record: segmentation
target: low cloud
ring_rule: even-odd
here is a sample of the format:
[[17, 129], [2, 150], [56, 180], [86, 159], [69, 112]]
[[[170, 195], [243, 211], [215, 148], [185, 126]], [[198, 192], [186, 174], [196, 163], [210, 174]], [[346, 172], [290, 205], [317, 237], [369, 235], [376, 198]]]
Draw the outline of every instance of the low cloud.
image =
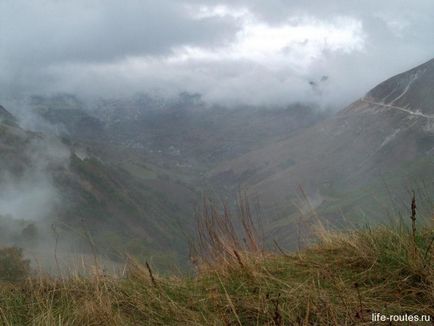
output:
[[[434, 26], [434, 2], [425, 0], [414, 1], [411, 5], [405, 1], [366, 1], [358, 3], [337, 0], [328, 2], [309, 0], [298, 3], [275, 0], [266, 1], [201, 1], [197, 0], [173, 1], [127, 0], [122, 2], [97, 0], [68, 2], [49, 0], [29, 2], [22, 0], [5, 0], [0, 5], [0, 70], [0, 98], [64, 92], [93, 97], [126, 96], [136, 93], [157, 93], [167, 97], [185, 91], [202, 94], [206, 102], [222, 104], [277, 105], [299, 101], [313, 101], [325, 106], [342, 107], [363, 94], [381, 80], [430, 59], [434, 50], [432, 41]], [[318, 83], [324, 75], [328, 82]]]
[[64, 167], [69, 161], [70, 151], [56, 138], [45, 138], [36, 138], [29, 142], [24, 149], [24, 153], [20, 153], [20, 160], [27, 162], [22, 171], [16, 172], [5, 169], [2, 169], [0, 180], [1, 191], [0, 196], [0, 216], [9, 217], [15, 219], [36, 221], [44, 219], [51, 216], [57, 205], [61, 204], [61, 197], [56, 188], [51, 174], [53, 167], [58, 168]]

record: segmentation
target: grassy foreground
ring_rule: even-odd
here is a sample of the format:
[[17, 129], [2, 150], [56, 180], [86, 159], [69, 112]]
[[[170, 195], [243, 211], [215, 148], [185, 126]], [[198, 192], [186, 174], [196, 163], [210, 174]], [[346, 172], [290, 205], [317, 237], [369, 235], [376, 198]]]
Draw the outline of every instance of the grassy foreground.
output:
[[97, 273], [89, 277], [70, 277], [66, 279], [34, 278], [15, 284], [2, 284], [0, 288], [0, 322], [6, 325], [235, 325], [318, 325], [371, 324], [371, 313], [434, 315], [434, 266], [432, 258], [432, 232], [427, 229], [414, 235], [406, 230], [397, 230], [382, 227], [344, 233], [323, 232], [317, 244], [297, 254], [252, 252], [238, 252], [228, 253], [213, 263], [203, 264], [196, 276], [187, 277], [157, 277], [148, 266], [131, 263], [125, 278], [110, 277]]

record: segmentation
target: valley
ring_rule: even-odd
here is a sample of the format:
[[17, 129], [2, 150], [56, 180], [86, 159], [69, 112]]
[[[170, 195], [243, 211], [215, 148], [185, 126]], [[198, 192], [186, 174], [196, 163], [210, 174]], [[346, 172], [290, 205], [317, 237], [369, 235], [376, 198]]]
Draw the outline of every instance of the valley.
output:
[[[50, 142], [57, 142], [64, 155], [60, 163], [52, 163], [53, 157], [44, 158], [43, 173], [62, 205], [48, 209], [44, 229], [51, 223], [66, 225], [63, 232], [74, 238], [67, 229], [88, 232], [103, 255], [116, 260], [125, 252], [147, 259], [155, 256], [167, 268], [166, 260], [186, 266], [188, 259], [188, 241], [194, 234], [195, 216], [200, 210], [201, 197], [206, 196], [233, 206], [238, 193], [246, 193], [251, 203], [257, 203], [264, 219], [266, 243], [277, 241], [290, 248], [295, 248], [301, 223], [308, 225], [318, 216], [337, 227], [385, 222], [384, 216], [406, 214], [408, 197], [413, 189], [424, 201], [419, 208], [426, 215], [432, 214], [429, 195], [434, 183], [423, 176], [434, 169], [431, 159], [434, 136], [432, 132], [430, 106], [434, 99], [429, 91], [434, 74], [434, 60], [423, 65], [385, 81], [348, 107], [336, 113], [325, 111], [311, 104], [296, 104], [281, 108], [240, 108], [208, 107], [198, 95], [184, 94], [168, 102], [144, 96], [120, 100], [100, 100], [90, 105], [74, 95], [58, 95], [54, 97], [31, 97], [28, 104], [34, 114], [33, 123], [25, 122], [37, 131], [31, 132], [19, 127], [21, 120], [2, 107], [3, 157], [10, 156], [1, 164], [18, 163], [4, 168], [20, 178], [27, 169], [33, 169], [31, 161], [25, 161], [28, 144], [37, 139], [50, 149]], [[77, 250], [87, 252], [91, 250], [88, 244]]]

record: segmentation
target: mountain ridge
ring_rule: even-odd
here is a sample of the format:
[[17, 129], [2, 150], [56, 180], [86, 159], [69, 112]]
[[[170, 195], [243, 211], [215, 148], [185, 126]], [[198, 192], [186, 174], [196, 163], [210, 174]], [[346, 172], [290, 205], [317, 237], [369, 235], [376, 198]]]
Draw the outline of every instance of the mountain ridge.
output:
[[[299, 131], [296, 135], [243, 155], [231, 161], [223, 162], [208, 174], [213, 181], [225, 178], [239, 181], [250, 195], [260, 200], [262, 208], [267, 212], [276, 216], [278, 221], [300, 213], [296, 205], [300, 185], [316, 207], [325, 207], [330, 217], [337, 221], [340, 216], [359, 216], [354, 211], [348, 212], [340, 211], [339, 204], [333, 213], [326, 208], [335, 205], [341, 196], [349, 191], [360, 189], [380, 180], [387, 174], [414, 160], [420, 160], [433, 154], [434, 150], [434, 130], [429, 110], [422, 106], [416, 106], [414, 99], [423, 94], [430, 94], [422, 103], [434, 102], [434, 59], [425, 64], [393, 77], [375, 87], [365, 96], [334, 115], [314, 125]], [[382, 100], [397, 83], [403, 85], [392, 98], [396, 100]], [[402, 175], [402, 183], [410, 187], [411, 177]], [[365, 196], [372, 196], [371, 202], [375, 202], [375, 193], [365, 192]], [[422, 80], [416, 79], [408, 86], [408, 81], [416, 74]], [[276, 228], [283, 223], [275, 222]]]

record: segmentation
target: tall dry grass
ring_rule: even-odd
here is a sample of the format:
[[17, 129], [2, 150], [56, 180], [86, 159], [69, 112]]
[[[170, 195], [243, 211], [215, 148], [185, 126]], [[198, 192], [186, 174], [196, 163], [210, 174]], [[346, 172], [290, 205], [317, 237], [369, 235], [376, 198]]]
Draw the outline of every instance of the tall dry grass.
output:
[[259, 234], [254, 222], [249, 203], [245, 195], [239, 194], [237, 202], [237, 212], [235, 213], [224, 202], [221, 207], [217, 207], [210, 199], [205, 197], [202, 202], [202, 206], [200, 212], [197, 216], [197, 233], [194, 240], [190, 245], [192, 263], [199, 269], [202, 269], [208, 266], [212, 267], [218, 264], [232, 263], [234, 261], [240, 263], [240, 255], [248, 253], [260, 256], [263, 252], [263, 239], [260, 239]]
[[5, 325], [358, 325], [371, 324], [371, 313], [434, 315], [434, 287], [433, 234], [431, 226], [418, 227], [416, 217], [414, 233], [412, 219], [408, 220], [409, 227], [390, 228], [382, 227], [343, 232], [327, 231], [324, 227], [318, 228], [316, 244], [291, 255], [265, 251], [257, 237], [257, 231], [246, 201], [235, 215], [228, 207], [217, 208], [209, 201], [204, 201], [202, 214], [199, 221], [198, 241], [195, 248], [195, 255], [198, 272], [195, 276], [160, 277], [148, 263], [144, 265], [130, 259], [125, 275], [121, 277], [106, 276], [101, 270], [85, 277], [77, 275], [63, 278], [35, 277], [19, 283], [0, 285], [0, 322]]

